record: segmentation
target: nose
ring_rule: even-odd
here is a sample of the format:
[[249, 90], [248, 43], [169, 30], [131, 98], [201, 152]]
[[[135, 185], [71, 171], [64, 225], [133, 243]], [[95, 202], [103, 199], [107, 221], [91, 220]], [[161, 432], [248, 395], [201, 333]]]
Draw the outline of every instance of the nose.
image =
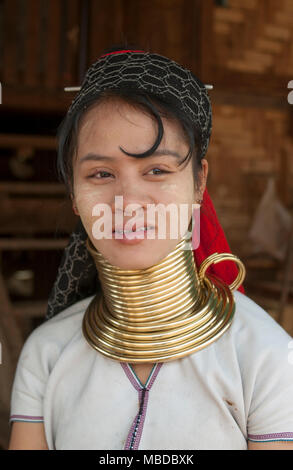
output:
[[152, 195], [144, 185], [131, 178], [127, 178], [119, 183], [116, 187], [112, 202], [112, 213], [121, 220], [127, 221], [130, 218], [136, 217], [139, 219], [143, 219], [146, 213], [148, 204], [154, 203]]
[[115, 191], [112, 202], [112, 210], [114, 210], [115, 204], [119, 203], [120, 209], [124, 211], [127, 207], [132, 205], [143, 208], [147, 208], [147, 204], [153, 202], [152, 194], [148, 192], [148, 191], [142, 184], [132, 180], [130, 177], [126, 181], [121, 181], [119, 185], [116, 186]]

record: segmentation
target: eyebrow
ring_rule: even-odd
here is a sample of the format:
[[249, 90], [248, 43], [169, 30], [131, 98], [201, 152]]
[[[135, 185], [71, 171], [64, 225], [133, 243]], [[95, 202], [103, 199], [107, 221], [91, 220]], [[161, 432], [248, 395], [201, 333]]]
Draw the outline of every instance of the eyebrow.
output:
[[[95, 153], [91, 152], [79, 159], [79, 165], [87, 161], [116, 161], [117, 159], [116, 157], [100, 155]], [[146, 158], [150, 158], [154, 156], [162, 156], [169, 155], [175, 157], [176, 159], [180, 159], [182, 157], [175, 151], [174, 151], [167, 149], [157, 149], [153, 154], [148, 157], [144, 157]]]

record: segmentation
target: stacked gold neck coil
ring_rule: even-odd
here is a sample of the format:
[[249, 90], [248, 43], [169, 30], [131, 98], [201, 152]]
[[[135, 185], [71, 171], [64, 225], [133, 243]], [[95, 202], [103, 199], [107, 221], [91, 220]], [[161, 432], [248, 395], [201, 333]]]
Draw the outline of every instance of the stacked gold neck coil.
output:
[[[183, 238], [171, 253], [156, 265], [140, 270], [124, 270], [112, 265], [96, 250], [91, 241], [87, 239], [86, 245], [96, 264], [102, 289], [90, 302], [83, 319], [83, 333], [88, 343], [96, 350], [106, 356], [118, 361], [138, 363], [149, 362], [165, 362], [189, 355], [209, 345], [223, 334], [231, 324], [235, 309], [234, 297], [229, 286], [213, 275], [203, 275], [209, 264], [206, 259], [203, 270], [197, 271], [192, 250], [181, 249], [186, 242]], [[240, 286], [246, 271], [240, 260], [232, 254], [215, 254], [215, 262], [225, 259], [235, 260], [241, 269], [237, 279]]]

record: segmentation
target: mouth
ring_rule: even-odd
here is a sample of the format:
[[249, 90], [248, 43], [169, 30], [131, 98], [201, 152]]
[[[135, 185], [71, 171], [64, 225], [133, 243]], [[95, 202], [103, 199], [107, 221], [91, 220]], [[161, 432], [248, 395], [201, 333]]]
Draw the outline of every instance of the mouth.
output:
[[136, 228], [136, 227], [131, 230], [125, 229], [113, 229], [112, 233], [126, 234], [131, 233], [146, 232], [154, 229], [154, 227], [152, 226], [144, 226]]
[[137, 232], [137, 233], [142, 232], [146, 232], [154, 229], [155, 228], [153, 225], [143, 224], [136, 224], [136, 223], [130, 228], [132, 229], [127, 229], [126, 226], [127, 224], [123, 225], [125, 226], [118, 225], [117, 227], [115, 226], [113, 227], [112, 232], [113, 233], [125, 234]]
[[123, 229], [118, 227], [113, 229], [112, 234], [113, 234], [115, 239], [120, 240], [130, 240], [128, 241], [134, 240], [132, 241], [137, 240], [137, 241], [146, 239], [147, 238], [149, 233], [154, 233], [155, 227], [153, 226], [148, 225], [144, 225], [138, 226], [135, 224], [132, 228], [132, 230], [126, 229], [124, 225]]

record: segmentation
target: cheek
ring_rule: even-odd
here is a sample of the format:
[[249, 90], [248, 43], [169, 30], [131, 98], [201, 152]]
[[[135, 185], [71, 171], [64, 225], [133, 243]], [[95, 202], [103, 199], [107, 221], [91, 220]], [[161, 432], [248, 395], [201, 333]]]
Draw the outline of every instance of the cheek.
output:
[[174, 192], [176, 195], [177, 189], [177, 184], [175, 183], [163, 183], [160, 187], [161, 191], [163, 191], [169, 193], [171, 192], [174, 196]]
[[74, 192], [76, 205], [79, 211], [82, 212], [86, 211], [87, 212], [91, 211], [95, 204], [99, 202], [105, 202], [105, 192], [102, 187], [100, 187], [92, 182], [87, 180], [84, 176], [84, 179], [78, 172], [74, 172]]
[[180, 204], [182, 203], [189, 204], [193, 204], [195, 201], [195, 194], [194, 181], [187, 177], [183, 184], [181, 181], [180, 184], [176, 183], [164, 183], [160, 185], [160, 192], [158, 196], [161, 200], [170, 203]]
[[102, 192], [98, 190], [97, 190], [93, 192], [91, 189], [87, 188], [82, 188], [84, 189], [78, 188], [80, 189], [75, 190], [75, 197], [76, 205], [79, 211], [82, 212], [91, 212], [94, 206], [100, 202], [104, 202], [102, 200]]
[[173, 208], [171, 206], [171, 211], [167, 210], [167, 227], [168, 237], [172, 231], [172, 233], [179, 233], [179, 228], [181, 233], [180, 236], [184, 235], [188, 229], [192, 214], [192, 206], [195, 202], [195, 191], [193, 179], [187, 177], [179, 182], [162, 183], [156, 196], [157, 202], [161, 202], [165, 205], [169, 205], [173, 206], [174, 204], [178, 207], [173, 212]]
[[[99, 204], [107, 204], [104, 193], [100, 188], [90, 188], [85, 185], [76, 185], [75, 190], [75, 200], [76, 206], [83, 224], [85, 228], [88, 233], [91, 231], [93, 223], [97, 218], [96, 213], [97, 215], [97, 208]], [[103, 215], [100, 211], [100, 216]], [[107, 210], [106, 214], [109, 212]]]

